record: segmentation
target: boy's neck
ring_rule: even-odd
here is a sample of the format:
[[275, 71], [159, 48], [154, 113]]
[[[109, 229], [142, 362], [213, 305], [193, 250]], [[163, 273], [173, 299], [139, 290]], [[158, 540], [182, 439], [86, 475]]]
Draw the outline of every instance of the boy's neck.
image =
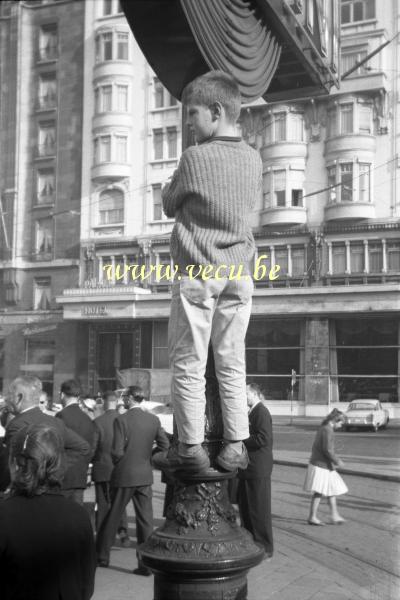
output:
[[219, 137], [239, 137], [238, 128], [237, 130], [236, 124], [232, 124], [225, 122], [219, 122], [218, 125], [213, 133], [212, 138]]

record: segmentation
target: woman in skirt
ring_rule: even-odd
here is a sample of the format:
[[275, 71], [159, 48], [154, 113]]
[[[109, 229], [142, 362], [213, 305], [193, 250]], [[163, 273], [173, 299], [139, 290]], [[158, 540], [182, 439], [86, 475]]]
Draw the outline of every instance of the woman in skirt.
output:
[[304, 486], [304, 490], [313, 494], [311, 501], [308, 524], [320, 526], [325, 524], [316, 516], [322, 496], [327, 496], [331, 512], [331, 522], [334, 524], [340, 524], [345, 521], [337, 511], [336, 496], [347, 493], [348, 489], [341, 476], [337, 473], [336, 469], [343, 466], [343, 462], [335, 455], [334, 448], [334, 431], [339, 422], [343, 420], [343, 413], [335, 408], [322, 422], [318, 430], [313, 444], [311, 457], [308, 467]]

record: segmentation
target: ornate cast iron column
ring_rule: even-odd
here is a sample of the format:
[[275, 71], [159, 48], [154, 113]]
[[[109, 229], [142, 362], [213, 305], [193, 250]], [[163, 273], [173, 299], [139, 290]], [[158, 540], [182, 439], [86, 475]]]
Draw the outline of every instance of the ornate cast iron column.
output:
[[211, 468], [200, 476], [187, 475], [183, 472], [176, 472], [173, 499], [167, 510], [166, 520], [139, 549], [143, 563], [154, 572], [154, 600], [247, 600], [247, 573], [249, 569], [259, 563], [264, 555], [264, 550], [254, 543], [252, 536], [238, 525], [235, 511], [230, 502], [228, 492], [228, 483], [237, 473], [223, 473], [212, 467], [222, 442], [222, 417], [212, 354], [210, 350], [206, 376], [206, 417], [205, 446], [211, 459]]

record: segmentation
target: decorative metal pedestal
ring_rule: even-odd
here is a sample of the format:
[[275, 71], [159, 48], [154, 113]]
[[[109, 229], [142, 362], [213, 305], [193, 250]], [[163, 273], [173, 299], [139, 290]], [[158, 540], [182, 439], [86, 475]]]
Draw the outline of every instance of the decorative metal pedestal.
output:
[[229, 500], [228, 489], [228, 480], [236, 474], [225, 474], [211, 469], [199, 479], [180, 474], [175, 484], [173, 500], [167, 511], [167, 516], [164, 525], [155, 531], [146, 543], [139, 547], [143, 563], [153, 571], [155, 576], [154, 589], [154, 600], [247, 600], [247, 573], [249, 569], [259, 563], [264, 555], [264, 550], [255, 544], [251, 535], [236, 523], [236, 513]]
[[212, 468], [222, 445], [222, 416], [212, 353], [210, 350], [206, 375], [206, 408], [205, 447], [209, 454], [212, 467], [206, 472], [198, 476], [189, 475], [183, 472], [176, 472], [173, 499], [167, 509], [166, 520], [139, 549], [144, 564], [154, 572], [154, 600], [247, 600], [247, 572], [264, 558], [264, 550], [254, 542], [252, 536], [237, 524], [237, 515], [229, 499], [228, 483], [237, 473], [225, 473]]

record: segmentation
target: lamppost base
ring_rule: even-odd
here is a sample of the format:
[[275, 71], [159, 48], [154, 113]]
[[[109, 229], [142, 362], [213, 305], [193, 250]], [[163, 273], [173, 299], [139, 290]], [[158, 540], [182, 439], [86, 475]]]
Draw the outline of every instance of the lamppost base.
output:
[[154, 600], [247, 600], [247, 573], [250, 568], [258, 564], [264, 558], [264, 550], [255, 543], [249, 532], [239, 526], [237, 522], [237, 515], [229, 500], [228, 489], [228, 480], [234, 477], [237, 473], [222, 473], [214, 469], [209, 469], [205, 474], [195, 477], [181, 473], [175, 474], [174, 498], [167, 510], [165, 524], [153, 532], [150, 537], [139, 549], [142, 563], [155, 573]]

